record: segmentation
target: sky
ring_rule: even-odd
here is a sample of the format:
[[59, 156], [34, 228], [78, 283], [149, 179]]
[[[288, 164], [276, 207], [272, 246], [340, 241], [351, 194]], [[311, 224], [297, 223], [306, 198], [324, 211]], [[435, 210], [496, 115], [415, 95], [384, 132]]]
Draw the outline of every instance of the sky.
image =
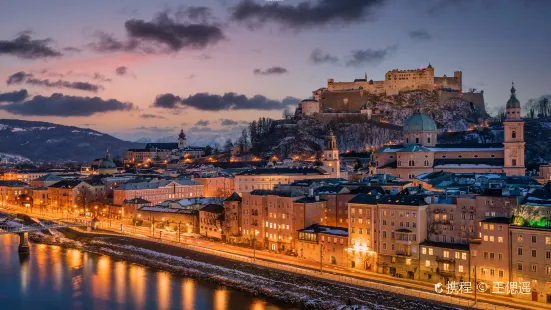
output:
[[551, 94], [550, 71], [551, 27], [546, 27], [551, 0], [286, 0], [280, 1], [246, 0], [151, 1], [147, 0], [89, 1], [14, 1], [0, 0], [0, 117], [43, 121], [90, 128], [129, 140], [145, 137], [157, 138], [172, 136], [184, 128], [190, 140], [200, 143], [211, 138], [237, 134], [252, 120], [261, 117], [280, 118], [284, 109], [294, 109], [299, 100], [310, 97], [313, 90], [326, 86], [328, 77], [340, 81], [348, 81], [368, 75], [368, 79], [383, 80], [386, 72], [393, 69], [414, 69], [433, 64], [436, 76], [451, 75], [457, 70], [463, 71], [463, 89], [475, 88], [483, 91], [491, 113], [506, 104], [513, 80], [520, 102]]

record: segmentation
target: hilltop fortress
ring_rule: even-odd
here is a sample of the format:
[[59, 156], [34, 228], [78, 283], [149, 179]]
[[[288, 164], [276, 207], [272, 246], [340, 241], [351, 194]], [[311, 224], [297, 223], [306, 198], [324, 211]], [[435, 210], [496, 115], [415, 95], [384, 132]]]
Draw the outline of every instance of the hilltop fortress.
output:
[[443, 76], [439, 77], [434, 77], [434, 68], [429, 64], [426, 68], [411, 70], [400, 70], [396, 69], [387, 72], [383, 81], [379, 81], [367, 80], [367, 73], [364, 79], [356, 79], [352, 82], [335, 82], [333, 78], [328, 79], [327, 90], [330, 91], [353, 90], [358, 90], [362, 89], [370, 93], [375, 94], [397, 95], [401, 92], [424, 89], [425, 90], [437, 90], [441, 89], [462, 92], [462, 71], [455, 71], [452, 77]]
[[373, 111], [369, 108], [375, 102], [381, 100], [381, 96], [395, 96], [405, 92], [420, 90], [436, 91], [437, 101], [442, 107], [448, 100], [458, 99], [468, 103], [479, 112], [482, 117], [485, 113], [483, 92], [463, 92], [463, 79], [461, 71], [455, 71], [452, 76], [435, 76], [433, 65], [429, 65], [425, 68], [410, 70], [401, 70], [395, 69], [386, 73], [385, 80], [376, 81], [367, 79], [367, 73], [363, 79], [356, 79], [351, 82], [335, 82], [333, 78], [328, 79], [327, 86], [313, 91], [313, 97], [302, 101], [299, 107], [301, 115], [312, 115], [317, 114], [318, 118], [331, 118], [347, 114], [369, 114], [369, 119]]

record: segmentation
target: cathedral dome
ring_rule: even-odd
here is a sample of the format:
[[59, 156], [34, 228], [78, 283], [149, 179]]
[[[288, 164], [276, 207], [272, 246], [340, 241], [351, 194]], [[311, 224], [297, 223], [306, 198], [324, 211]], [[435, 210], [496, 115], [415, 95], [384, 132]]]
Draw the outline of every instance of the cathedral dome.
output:
[[108, 159], [103, 159], [100, 164], [99, 167], [99, 169], [116, 169], [116, 166], [112, 160]]
[[519, 100], [516, 97], [516, 90], [514, 87], [514, 83], [511, 89], [511, 92], [509, 100], [508, 99], [506, 107], [507, 109], [514, 108], [521, 108]]
[[433, 119], [427, 115], [420, 112], [421, 101], [418, 99], [416, 104], [416, 108], [414, 114], [406, 120], [403, 126], [403, 132], [406, 133], [418, 132], [437, 131], [437, 126]]

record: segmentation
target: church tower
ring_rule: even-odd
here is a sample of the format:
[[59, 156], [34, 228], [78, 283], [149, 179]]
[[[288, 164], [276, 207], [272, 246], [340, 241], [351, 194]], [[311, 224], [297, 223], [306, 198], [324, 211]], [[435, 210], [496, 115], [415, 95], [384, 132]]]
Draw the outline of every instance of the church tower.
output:
[[337, 146], [336, 138], [331, 128], [329, 135], [327, 135], [325, 139], [324, 152], [323, 169], [330, 174], [332, 178], [340, 178], [340, 169], [339, 150]]
[[510, 96], [506, 106], [506, 112], [504, 124], [504, 171], [507, 176], [525, 176], [524, 150], [524, 122], [521, 118], [521, 108], [519, 100], [516, 97], [516, 90], [513, 83]]
[[186, 146], [186, 136], [182, 129], [178, 137], [178, 148], [180, 149], [184, 149]]

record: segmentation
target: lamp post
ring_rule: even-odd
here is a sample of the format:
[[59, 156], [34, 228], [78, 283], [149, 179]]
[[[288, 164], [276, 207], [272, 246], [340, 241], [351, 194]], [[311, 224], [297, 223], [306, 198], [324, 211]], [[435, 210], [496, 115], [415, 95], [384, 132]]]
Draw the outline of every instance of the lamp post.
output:
[[320, 245], [320, 274], [324, 273], [323, 272], [323, 268], [322, 270], [323, 264], [323, 250], [324, 246], [322, 245]]
[[258, 234], [259, 233], [258, 230], [255, 230], [253, 240], [253, 259], [256, 260], [256, 237]]

